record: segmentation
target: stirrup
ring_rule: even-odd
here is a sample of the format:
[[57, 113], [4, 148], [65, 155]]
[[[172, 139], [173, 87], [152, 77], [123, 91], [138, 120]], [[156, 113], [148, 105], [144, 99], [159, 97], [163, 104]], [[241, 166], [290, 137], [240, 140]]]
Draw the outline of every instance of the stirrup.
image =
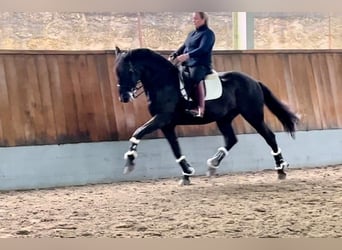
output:
[[202, 111], [201, 113], [201, 109], [199, 106], [197, 110], [195, 109], [187, 110], [192, 116], [200, 118], [203, 118], [204, 112]]

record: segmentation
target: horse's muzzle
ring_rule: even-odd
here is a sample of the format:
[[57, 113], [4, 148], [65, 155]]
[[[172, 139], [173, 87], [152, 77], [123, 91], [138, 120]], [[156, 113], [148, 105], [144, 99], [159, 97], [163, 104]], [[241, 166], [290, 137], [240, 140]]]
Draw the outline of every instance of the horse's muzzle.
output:
[[133, 100], [133, 94], [129, 92], [125, 92], [125, 93], [120, 94], [119, 101], [120, 99], [120, 102], [126, 103]]

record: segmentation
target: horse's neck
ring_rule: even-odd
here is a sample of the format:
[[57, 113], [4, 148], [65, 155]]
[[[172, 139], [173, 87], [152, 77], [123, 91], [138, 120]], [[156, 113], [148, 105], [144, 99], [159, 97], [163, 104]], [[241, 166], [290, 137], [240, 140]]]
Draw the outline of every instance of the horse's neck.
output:
[[170, 84], [172, 84], [171, 79], [177, 79], [178, 81], [175, 80], [174, 86], [179, 87], [179, 81], [178, 74], [177, 70], [172, 69], [169, 65], [165, 64], [163, 63], [165, 62], [149, 64], [147, 59], [147, 63], [142, 64], [141, 73], [142, 71], [141, 78], [142, 83], [143, 81], [145, 91], [148, 91], [154, 89], [158, 90], [162, 89], [166, 87], [170, 87]]

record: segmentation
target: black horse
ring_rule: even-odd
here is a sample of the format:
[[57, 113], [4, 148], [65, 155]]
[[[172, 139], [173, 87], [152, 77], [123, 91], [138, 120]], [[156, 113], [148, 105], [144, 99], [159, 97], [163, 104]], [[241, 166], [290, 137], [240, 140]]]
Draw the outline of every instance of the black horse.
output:
[[209, 176], [214, 174], [220, 163], [237, 141], [231, 124], [233, 119], [239, 114], [254, 127], [272, 149], [272, 153], [279, 179], [286, 179], [286, 174], [284, 170], [289, 165], [283, 158], [276, 141], [275, 135], [265, 123], [263, 109], [264, 103], [279, 120], [285, 129], [294, 139], [295, 126], [299, 119], [286, 105], [279, 101], [265, 85], [240, 72], [223, 72], [218, 74], [222, 84], [222, 95], [218, 99], [206, 101], [205, 106], [205, 113], [203, 118], [194, 117], [184, 111], [190, 102], [182, 96], [179, 85], [180, 80], [179, 68], [161, 55], [149, 49], [142, 48], [126, 51], [122, 51], [116, 46], [116, 55], [115, 70], [118, 81], [118, 89], [121, 102], [128, 102], [133, 99], [140, 81], [148, 99], [148, 107], [152, 118], [134, 132], [130, 139], [131, 145], [129, 149], [125, 154], [126, 163], [124, 173], [128, 173], [134, 169], [135, 161], [137, 154], [137, 145], [144, 136], [160, 128], [171, 147], [177, 163], [181, 166], [183, 173], [182, 185], [190, 184], [190, 176], [194, 174], [194, 170], [187, 161], [180, 148], [175, 131], [177, 125], [207, 124], [215, 121], [224, 138], [225, 146], [219, 147], [216, 154], [207, 161]]

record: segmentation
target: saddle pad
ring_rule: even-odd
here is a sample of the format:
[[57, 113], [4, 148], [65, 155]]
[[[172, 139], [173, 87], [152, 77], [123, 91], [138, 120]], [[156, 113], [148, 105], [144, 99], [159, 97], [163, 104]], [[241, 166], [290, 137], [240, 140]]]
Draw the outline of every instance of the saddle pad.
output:
[[[212, 70], [213, 73], [207, 75], [204, 81], [205, 83], [205, 89], [206, 91], [205, 100], [212, 100], [221, 97], [222, 93], [222, 85], [220, 80], [219, 75], [216, 71]], [[188, 99], [188, 96], [186, 92], [184, 86], [184, 84], [181, 80], [180, 82], [180, 90], [182, 94], [185, 99]], [[189, 98], [190, 100], [192, 99], [190, 98]]]
[[213, 70], [212, 71], [214, 72], [206, 76], [205, 81], [205, 85], [206, 93], [205, 100], [211, 100], [219, 98], [222, 94], [222, 85], [217, 72]]

